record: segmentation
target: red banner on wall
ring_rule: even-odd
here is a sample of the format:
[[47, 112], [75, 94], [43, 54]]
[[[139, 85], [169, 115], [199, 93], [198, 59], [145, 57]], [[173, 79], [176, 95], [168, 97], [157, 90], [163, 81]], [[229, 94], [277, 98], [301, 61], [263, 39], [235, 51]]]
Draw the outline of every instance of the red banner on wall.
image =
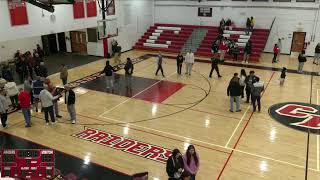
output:
[[97, 15], [97, 7], [96, 0], [88, 0], [86, 1], [87, 13], [87, 17], [96, 17]]
[[8, 7], [10, 15], [11, 21], [11, 25], [14, 26], [20, 25], [24, 25], [28, 24], [28, 17], [27, 13], [26, 4], [25, 0], [20, 1], [12, 0], [8, 0]]
[[76, 19], [83, 18], [85, 17], [84, 6], [84, 0], [75, 0], [73, 6], [73, 10], [74, 18]]

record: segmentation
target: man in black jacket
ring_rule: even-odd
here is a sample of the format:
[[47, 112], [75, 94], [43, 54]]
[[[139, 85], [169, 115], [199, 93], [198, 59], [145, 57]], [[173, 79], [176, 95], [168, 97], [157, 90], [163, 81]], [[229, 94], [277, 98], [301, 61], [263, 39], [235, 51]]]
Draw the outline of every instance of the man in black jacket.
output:
[[244, 63], [248, 63], [249, 57], [251, 53], [252, 48], [252, 44], [250, 40], [249, 39], [245, 46], [244, 51], [244, 57], [243, 61]]
[[222, 77], [219, 72], [218, 63], [219, 65], [219, 59], [213, 58], [211, 58], [211, 70], [209, 76], [211, 79], [212, 77], [213, 70], [215, 70], [217, 72], [218, 78], [221, 78]]
[[249, 76], [247, 76], [245, 80], [246, 85], [246, 89], [247, 101], [245, 102], [249, 103], [249, 101], [253, 87], [253, 84], [257, 82], [258, 77], [254, 75], [256, 74], [255, 73], [254, 71], [250, 71]]
[[304, 64], [307, 60], [306, 58], [305, 51], [306, 50], [301, 50], [303, 51], [299, 54], [298, 59], [299, 63], [298, 68], [298, 73], [302, 73]]
[[76, 119], [75, 102], [75, 97], [76, 99], [74, 91], [68, 86], [70, 85], [66, 85], [65, 88], [66, 92], [65, 90], [65, 104], [67, 104], [67, 109], [70, 115], [70, 119], [72, 122], [72, 124], [75, 124], [76, 123]]
[[180, 76], [181, 74], [182, 64], [184, 60], [184, 58], [182, 54], [180, 52], [176, 59], [177, 65], [177, 72]]
[[113, 88], [113, 72], [116, 70], [111, 66], [109, 61], [106, 61], [106, 65], [103, 70], [102, 70], [100, 74], [101, 74], [105, 73], [106, 83], [107, 88], [109, 89], [110, 87]]
[[240, 112], [241, 111], [240, 107], [240, 103], [241, 87], [240, 88], [238, 73], [234, 73], [234, 75], [230, 82], [228, 87], [227, 90], [227, 95], [230, 96], [230, 112], [234, 112], [233, 109], [234, 100], [236, 103], [236, 112]]

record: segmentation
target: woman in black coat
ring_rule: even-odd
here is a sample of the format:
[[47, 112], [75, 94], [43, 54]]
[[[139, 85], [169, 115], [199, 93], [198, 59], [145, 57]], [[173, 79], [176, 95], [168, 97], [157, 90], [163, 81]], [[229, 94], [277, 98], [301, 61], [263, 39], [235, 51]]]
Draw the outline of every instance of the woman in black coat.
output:
[[181, 153], [180, 152], [178, 149], [174, 149], [172, 152], [172, 154], [168, 159], [166, 165], [166, 171], [168, 175], [168, 180], [181, 180], [187, 177], [190, 177], [190, 175], [188, 172], [184, 171], [184, 165]]

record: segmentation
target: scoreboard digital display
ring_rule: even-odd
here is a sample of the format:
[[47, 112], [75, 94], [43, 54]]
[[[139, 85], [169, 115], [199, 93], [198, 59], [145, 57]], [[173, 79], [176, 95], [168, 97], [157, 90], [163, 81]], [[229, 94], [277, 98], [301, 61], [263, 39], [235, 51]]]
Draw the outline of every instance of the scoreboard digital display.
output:
[[0, 151], [0, 163], [1, 177], [6, 177], [26, 179], [39, 180], [46, 179], [50, 179], [54, 177], [55, 167], [55, 154], [54, 150], [46, 149], [22, 149], [18, 150], [10, 149], [5, 149]]

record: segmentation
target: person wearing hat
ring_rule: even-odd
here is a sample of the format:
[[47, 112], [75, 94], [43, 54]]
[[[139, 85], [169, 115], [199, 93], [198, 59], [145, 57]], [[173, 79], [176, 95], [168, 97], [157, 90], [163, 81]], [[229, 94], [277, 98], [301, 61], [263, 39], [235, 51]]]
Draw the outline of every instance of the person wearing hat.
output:
[[71, 119], [73, 125], [74, 124], [76, 123], [76, 118], [75, 101], [76, 99], [74, 91], [71, 89], [69, 85], [65, 85], [64, 87], [66, 91], [65, 92], [65, 103], [67, 106], [67, 110], [70, 116], [70, 121]]

